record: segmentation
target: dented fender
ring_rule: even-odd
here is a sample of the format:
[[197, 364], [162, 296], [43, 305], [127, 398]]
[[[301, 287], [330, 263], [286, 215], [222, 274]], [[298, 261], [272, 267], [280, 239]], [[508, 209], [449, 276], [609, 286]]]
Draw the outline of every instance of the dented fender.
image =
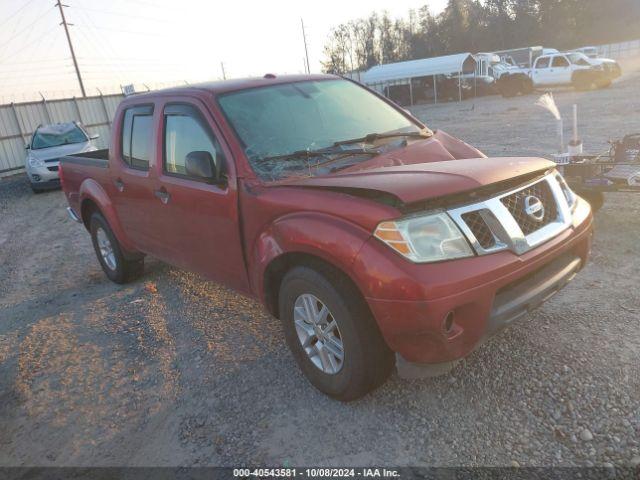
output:
[[350, 276], [351, 266], [355, 260], [360, 249], [372, 234], [361, 227], [342, 218], [327, 214], [321, 213], [299, 212], [286, 215], [271, 223], [257, 235], [253, 248], [249, 249], [252, 256], [248, 257], [251, 287], [255, 294], [264, 302], [265, 298], [265, 289], [264, 282], [266, 270], [272, 262], [283, 255], [290, 253], [302, 253], [317, 257], [329, 263]]

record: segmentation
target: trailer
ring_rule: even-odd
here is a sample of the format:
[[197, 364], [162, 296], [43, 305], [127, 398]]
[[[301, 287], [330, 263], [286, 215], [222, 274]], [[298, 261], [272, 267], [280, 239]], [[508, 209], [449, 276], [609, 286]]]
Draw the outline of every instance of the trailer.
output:
[[532, 68], [537, 58], [543, 55], [558, 53], [558, 49], [547, 48], [540, 46], [533, 46], [531, 47], [526, 47], [492, 52], [493, 55], [497, 55], [500, 59], [503, 62], [514, 67], [525, 68], [529, 69]]
[[559, 170], [573, 191], [590, 202], [594, 210], [598, 210], [604, 203], [604, 192], [633, 192], [640, 193], [640, 133], [627, 135], [620, 140], [610, 142], [610, 150], [600, 155], [580, 155], [560, 157], [556, 160]]

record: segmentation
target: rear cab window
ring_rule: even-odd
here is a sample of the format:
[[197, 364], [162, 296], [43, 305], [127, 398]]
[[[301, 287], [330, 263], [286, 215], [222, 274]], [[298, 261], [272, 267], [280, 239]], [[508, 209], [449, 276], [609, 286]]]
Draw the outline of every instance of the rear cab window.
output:
[[121, 157], [124, 163], [131, 168], [141, 170], [148, 170], [151, 156], [151, 150], [153, 134], [153, 106], [148, 105], [131, 107], [125, 110], [123, 118], [123, 122], [121, 134]]

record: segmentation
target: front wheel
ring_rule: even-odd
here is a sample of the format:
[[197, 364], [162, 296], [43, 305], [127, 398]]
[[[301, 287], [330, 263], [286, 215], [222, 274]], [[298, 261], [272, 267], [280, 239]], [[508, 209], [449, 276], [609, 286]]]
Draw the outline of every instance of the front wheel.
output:
[[604, 193], [597, 191], [583, 191], [578, 193], [581, 197], [589, 203], [594, 213], [600, 210], [604, 204]]
[[573, 74], [572, 80], [572, 84], [575, 89], [579, 91], [585, 91], [592, 90], [595, 82], [594, 77], [592, 73], [587, 71], [579, 71]]
[[341, 401], [350, 401], [360, 398], [382, 384], [392, 372], [394, 365], [394, 356], [385, 343], [364, 300], [352, 284], [340, 274], [329, 269], [315, 269], [300, 266], [294, 268], [285, 275], [281, 285], [279, 297], [279, 310], [287, 343], [299, 366], [307, 378], [318, 390]]
[[127, 283], [136, 279], [143, 273], [144, 265], [144, 257], [132, 259], [125, 257], [122, 248], [102, 214], [96, 212], [91, 216], [90, 223], [90, 231], [93, 245], [100, 264], [104, 272], [110, 280], [116, 283], [121, 284]]

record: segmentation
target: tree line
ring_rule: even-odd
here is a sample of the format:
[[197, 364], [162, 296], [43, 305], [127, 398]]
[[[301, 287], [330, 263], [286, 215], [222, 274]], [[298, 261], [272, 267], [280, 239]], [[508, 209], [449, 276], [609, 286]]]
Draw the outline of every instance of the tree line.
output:
[[337, 73], [367, 70], [374, 65], [464, 52], [493, 51], [539, 45], [564, 50], [589, 45], [612, 43], [640, 38], [640, 1], [636, 0], [448, 0], [448, 4], [440, 14], [434, 15], [427, 5], [411, 11], [403, 18], [392, 19], [387, 12], [373, 12], [368, 16], [338, 26], [333, 29], [325, 46], [323, 67], [326, 72]]

